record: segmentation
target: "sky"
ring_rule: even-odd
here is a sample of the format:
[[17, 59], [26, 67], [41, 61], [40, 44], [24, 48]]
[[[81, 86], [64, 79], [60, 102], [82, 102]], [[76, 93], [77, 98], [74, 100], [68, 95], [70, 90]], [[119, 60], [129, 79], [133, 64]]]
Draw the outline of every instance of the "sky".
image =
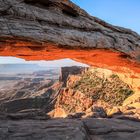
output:
[[118, 26], [120, 26], [131, 29], [139, 34], [140, 34], [140, 0], [71, 0], [85, 10], [90, 14], [93, 16], [97, 17], [104, 20], [109, 23]]
[[83, 66], [87, 67], [88, 65], [81, 63], [77, 62], [67, 58], [68, 59], [63, 59], [51, 61], [43, 61], [45, 60], [39, 61], [26, 61], [23, 59], [18, 58], [14, 57], [0, 57], [0, 64], [37, 64], [41, 66], [48, 67], [57, 67], [72, 66]]

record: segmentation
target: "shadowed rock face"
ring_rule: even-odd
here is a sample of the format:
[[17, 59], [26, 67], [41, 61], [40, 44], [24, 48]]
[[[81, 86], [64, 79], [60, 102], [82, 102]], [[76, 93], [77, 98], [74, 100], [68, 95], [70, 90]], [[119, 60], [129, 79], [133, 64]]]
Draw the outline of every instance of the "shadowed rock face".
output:
[[1, 125], [0, 128], [0, 134], [2, 140], [33, 140], [31, 139], [38, 140], [89, 140], [139, 140], [140, 132], [140, 124], [139, 122], [135, 122], [123, 120], [112, 119], [112, 121], [109, 120], [111, 119], [94, 119], [74, 120], [69, 119], [61, 120], [63, 119], [58, 119], [56, 120], [41, 121], [35, 120], [28, 120], [14, 121], [0, 120]]
[[[113, 26], [95, 17], [91, 16], [74, 4], [68, 0], [9, 0], [0, 0], [0, 49], [2, 50], [8, 46], [12, 47], [12, 43], [10, 45], [9, 40], [16, 44], [20, 41], [18, 40], [26, 42], [31, 49], [39, 47], [38, 49], [47, 48], [49, 42], [57, 46], [61, 46], [69, 48], [100, 48], [111, 49], [123, 52], [128, 55], [140, 61], [140, 36], [136, 33], [130, 30], [119, 27]], [[32, 43], [37, 42], [39, 43]]]

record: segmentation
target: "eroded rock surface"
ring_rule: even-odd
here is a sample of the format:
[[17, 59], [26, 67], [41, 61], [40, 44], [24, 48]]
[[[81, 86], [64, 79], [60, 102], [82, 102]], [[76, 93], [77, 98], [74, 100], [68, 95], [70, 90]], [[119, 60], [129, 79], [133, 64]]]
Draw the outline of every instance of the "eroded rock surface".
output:
[[[77, 69], [73, 67], [71, 70], [70, 67], [64, 67], [62, 72], [61, 77], [65, 77], [65, 80], [62, 82], [66, 82], [57, 98], [55, 106], [53, 111], [49, 112], [50, 116], [55, 118], [59, 117], [66, 118], [113, 118], [137, 120], [138, 122], [140, 119], [140, 114], [139, 109], [140, 111], [139, 94], [139, 87], [140, 85], [136, 82], [134, 82], [139, 76], [138, 72], [134, 74], [133, 72], [128, 70], [128, 72], [122, 74], [121, 72], [114, 72], [110, 70], [101, 68], [94, 67], [86, 68], [81, 68], [81, 72], [79, 71], [80, 67], [79, 68], [76, 75], [73, 72], [72, 74], [72, 70]], [[133, 73], [131, 76], [131, 72]]]
[[0, 0], [0, 44], [0, 49], [2, 50], [8, 47], [12, 48], [16, 47], [18, 48], [23, 46], [22, 41], [26, 44], [25, 46], [31, 49], [36, 50], [41, 50], [48, 47], [48, 43], [56, 44], [54, 45], [70, 48], [100, 48], [111, 49], [123, 52], [128, 55], [138, 60], [140, 59], [140, 36], [136, 33], [130, 30], [119, 27], [113, 26], [95, 17], [91, 16], [74, 4], [68, 0], [46, 0], [48, 1], [42, 0], [34, 0], [36, 1], [30, 0]]
[[[69, 74], [65, 77], [63, 82], [67, 82], [65, 85], [68, 87], [63, 89], [58, 94], [53, 97], [52, 103], [55, 103], [54, 110], [48, 113], [47, 107], [53, 107], [50, 102], [45, 102], [45, 106], [38, 109], [37, 108], [27, 109], [31, 105], [33, 105], [33, 102], [26, 104], [20, 101], [19, 99], [19, 103], [14, 106], [12, 102], [6, 107], [10, 109], [10, 113], [4, 112], [0, 114], [0, 140], [33, 140], [31, 139], [40, 140], [77, 140], [135, 140], [139, 140], [140, 132], [140, 110], [139, 101], [135, 101], [135, 106], [129, 102], [128, 106], [121, 106], [111, 105], [109, 100], [107, 103], [103, 103], [101, 99], [97, 102], [95, 102], [95, 98], [92, 98], [88, 95], [89, 91], [85, 89], [90, 89], [95, 91], [91, 93], [93, 94], [97, 92], [97, 89], [92, 88], [96, 87], [95, 82], [98, 81], [98, 85], [105, 83], [106, 88], [108, 84], [111, 86], [106, 78], [111, 76], [113, 79], [112, 83], [113, 87], [108, 92], [107, 98], [111, 98], [111, 93], [116, 94], [112, 89], [121, 89], [117, 82], [119, 77], [111, 71], [103, 69], [97, 68], [83, 68], [79, 67], [79, 69], [75, 67], [78, 71], [77, 71], [76, 75], [68, 75], [70, 74], [74, 74], [72, 70], [68, 67], [63, 69], [61, 77], [63, 77], [63, 73], [68, 72]], [[75, 91], [71, 88], [84, 77], [81, 76], [88, 72], [90, 72], [87, 79], [77, 85], [87, 85], [83, 87], [85, 92]], [[126, 80], [122, 77], [123, 81], [119, 80], [122, 85], [124, 85], [124, 88], [129, 89], [125, 92], [131, 91], [130, 87], [124, 82], [122, 82]], [[22, 109], [20, 105], [27, 106], [26, 110], [21, 110]], [[14, 111], [15, 107], [20, 108], [21, 111]], [[90, 81], [87, 82], [86, 80], [90, 80], [95, 79], [94, 84]], [[39, 92], [40, 97], [45, 92]], [[115, 96], [116, 100], [115, 101], [120, 98]], [[132, 87], [137, 89], [134, 84]], [[94, 87], [90, 88], [89, 85], [91, 85]], [[115, 87], [113, 83], [116, 83], [116, 87]], [[99, 94], [103, 94], [101, 90]], [[96, 74], [96, 77], [92, 77]], [[38, 102], [34, 102], [34, 103], [38, 104]], [[128, 97], [131, 98], [132, 95]], [[82, 87], [79, 89], [82, 90]], [[104, 89], [104, 87], [101, 88]], [[122, 96], [122, 94], [119, 95]], [[122, 105], [122, 99], [121, 102]]]
[[0, 140], [33, 140], [31, 139], [38, 140], [88, 140], [139, 140], [140, 132], [140, 123], [138, 122], [126, 121], [122, 120], [112, 119], [110, 122], [110, 119], [91, 119], [79, 120], [63, 119], [65, 120], [60, 119], [57, 119], [53, 120], [44, 121], [30, 120], [24, 120], [16, 121], [8, 120], [10, 121], [4, 120], [0, 120]]
[[[17, 56], [32, 60], [43, 59], [48, 60], [64, 58], [68, 57], [92, 65], [100, 65], [101, 66], [106, 65], [110, 70], [109, 66], [113, 66], [113, 69], [118, 70], [118, 67], [127, 66], [139, 72], [139, 64], [136, 68], [131, 62], [130, 65], [126, 59], [129, 56], [135, 58], [135, 60], [140, 60], [140, 36], [136, 33], [130, 30], [119, 27], [113, 26], [95, 17], [93, 17], [68, 0], [0, 0], [0, 55], [8, 55]], [[54, 112], [52, 112], [47, 114], [47, 108], [40, 109], [36, 108], [21, 108], [21, 110], [15, 111], [13, 110], [25, 100], [20, 100], [17, 105], [16, 100], [5, 104], [6, 108], [11, 107], [10, 114], [0, 114], [0, 140], [30, 140], [34, 139], [49, 140], [96, 140], [139, 140], [140, 134], [140, 111], [139, 96], [138, 92], [126, 99], [123, 103], [124, 107], [116, 107], [106, 110], [98, 106], [90, 107], [93, 103], [87, 96], [85, 99], [85, 91], [83, 94], [79, 93], [74, 96], [73, 91], [71, 92], [64, 90], [65, 94], [64, 98], [65, 102], [78, 104], [78, 100], [71, 99], [70, 97], [76, 97], [76, 99], [81, 99], [82, 103], [76, 114], [68, 115], [65, 112], [62, 108], [58, 108], [57, 117], [61, 117], [65, 116], [73, 119], [49, 119]], [[122, 76], [121, 78], [126, 80], [128, 84], [132, 83], [135, 89], [139, 89], [139, 84], [133, 84], [133, 82], [138, 83], [139, 79], [139, 76], [132, 74], [127, 77], [129, 80]], [[79, 76], [75, 75], [69, 79], [67, 86], [74, 84], [76, 80], [80, 80]], [[120, 51], [121, 53], [111, 52], [113, 51], [98, 50], [94, 51], [82, 50], [83, 48], [86, 49], [108, 49]], [[44, 92], [44, 88], [35, 93], [40, 96], [44, 95], [48, 89]], [[82, 111], [82, 106], [87, 106], [87, 108]], [[81, 50], [71, 50], [74, 48], [79, 49]], [[35, 97], [31, 93], [30, 97]], [[130, 77], [133, 76], [132, 82]], [[70, 96], [66, 96], [68, 92]], [[15, 93], [13, 97], [17, 97]], [[33, 103], [29, 101], [29, 105]], [[87, 119], [81, 119], [82, 117]], [[108, 119], [104, 117], [110, 117]], [[65, 80], [67, 79], [67, 74]]]
[[[51, 104], [55, 97], [58, 93], [59, 89], [61, 89], [62, 84], [58, 81], [59, 75], [59, 70], [55, 70], [55, 72], [50, 70], [47, 72], [48, 71], [38, 71], [30, 73], [20, 74], [13, 74], [13, 76], [9, 76], [9, 77], [3, 74], [0, 75], [0, 101], [0, 112], [15, 113], [20, 112], [24, 112], [28, 110], [30, 112], [34, 111], [33, 110], [46, 108], [46, 113], [48, 109], [48, 111], [51, 111], [53, 107], [53, 104]], [[25, 70], [23, 65], [20, 65], [21, 68]], [[16, 69], [18, 69], [16, 66], [16, 65], [13, 64]], [[7, 68], [10, 72], [11, 69], [9, 70], [7, 65], [6, 69]], [[52, 72], [52, 74], [48, 76], [48, 72], [49, 74]], [[30, 67], [30, 65], [27, 65], [27, 67]], [[42, 74], [42, 78], [40, 77]], [[15, 70], [14, 68], [13, 72]], [[51, 76], [51, 80], [50, 78]], [[11, 78], [11, 82], [10, 80]]]

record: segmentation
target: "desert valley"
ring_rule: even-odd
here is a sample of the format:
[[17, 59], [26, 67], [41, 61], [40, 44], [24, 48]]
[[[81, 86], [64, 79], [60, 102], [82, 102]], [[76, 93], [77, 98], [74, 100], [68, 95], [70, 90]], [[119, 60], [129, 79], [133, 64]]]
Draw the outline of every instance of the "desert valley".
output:
[[75, 4], [69, 0], [0, 0], [0, 90], [0, 140], [140, 140], [140, 35], [128, 29], [112, 25], [96, 17], [92, 16]]

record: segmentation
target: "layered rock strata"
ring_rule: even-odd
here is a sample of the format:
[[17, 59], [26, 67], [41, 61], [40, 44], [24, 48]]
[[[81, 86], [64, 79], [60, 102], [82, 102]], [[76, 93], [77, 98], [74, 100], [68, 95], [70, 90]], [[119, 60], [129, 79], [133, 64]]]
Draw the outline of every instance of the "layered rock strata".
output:
[[60, 47], [61, 46], [68, 48], [73, 48], [100, 49], [100, 48], [116, 50], [125, 53], [125, 54], [138, 60], [140, 59], [140, 36], [136, 33], [128, 29], [111, 25], [95, 17], [90, 16], [90, 15], [70, 1], [68, 0], [40, 0], [42, 1], [37, 0], [33, 1], [34, 0], [0, 0], [0, 49], [3, 50], [9, 46], [14, 46], [10, 49], [13, 49], [16, 43], [17, 49], [24, 46], [18, 42], [24, 42], [28, 48], [37, 50], [41, 50], [48, 47], [48, 43], [52, 43], [52, 44]]

